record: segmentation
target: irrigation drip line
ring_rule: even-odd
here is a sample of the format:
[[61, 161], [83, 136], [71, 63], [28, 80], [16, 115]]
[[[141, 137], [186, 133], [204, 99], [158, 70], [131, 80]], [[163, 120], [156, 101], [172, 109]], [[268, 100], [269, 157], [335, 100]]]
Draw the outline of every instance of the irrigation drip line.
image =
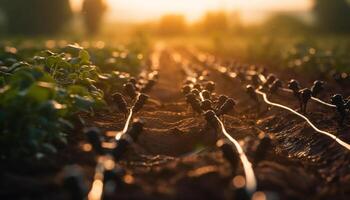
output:
[[[237, 78], [237, 73], [235, 72], [229, 72], [229, 71], [226, 67], [222, 66], [215, 66], [214, 69], [224, 74], [226, 74], [230, 77], [233, 78]], [[324, 101], [320, 99], [315, 97], [311, 97], [311, 101], [312, 100], [322, 105], [332, 108], [336, 108], [336, 105], [331, 104]], [[246, 72], [247, 77], [248, 76], [252, 76], [256, 74], [256, 72], [251, 70], [250, 70]], [[266, 78], [264, 75], [260, 74], [258, 74], [259, 79], [263, 82], [267, 81], [266, 80]], [[285, 88], [280, 89], [285, 92], [292, 93], [293, 93], [293, 91], [289, 89]], [[203, 62], [202, 60], [197, 57], [199, 56], [194, 56], [194, 58], [201, 62]], [[194, 49], [191, 50], [194, 51]]]
[[203, 97], [203, 96], [202, 92], [199, 93], [200, 99], [202, 102], [206, 99]]
[[[266, 93], [263, 92], [259, 90], [255, 90], [258, 94], [263, 96], [264, 101], [268, 104], [287, 110], [304, 119], [313, 129], [319, 133], [320, 133], [329, 137], [339, 144], [348, 150], [350, 150], [350, 144], [347, 143], [341, 140], [341, 139], [330, 133], [319, 129], [305, 116], [301, 114], [286, 106], [284, 106], [280, 104], [274, 103], [268, 100]], [[336, 106], [325, 102], [317, 98], [313, 97], [311, 99], [321, 104], [332, 108], [336, 108]], [[223, 67], [219, 68], [216, 68], [216, 70], [222, 73], [223, 73], [223, 71], [227, 72], [227, 69], [226, 71], [222, 69]], [[292, 92], [291, 90], [283, 88], [283, 91], [288, 92]], [[234, 76], [229, 75], [229, 77], [234, 78]]]
[[[350, 150], [350, 144], [347, 143], [341, 140], [341, 139], [330, 133], [319, 129], [305, 116], [286, 106], [269, 101], [267, 97], [267, 94], [259, 90], [256, 90], [256, 93], [262, 96], [264, 100], [267, 104], [287, 110], [300, 117], [306, 121], [315, 131], [324, 135], [332, 139], [340, 145], [348, 150]], [[214, 67], [214, 69], [221, 73], [226, 75], [231, 78], [237, 78], [237, 73], [233, 72], [229, 72], [227, 68], [222, 66], [218, 66]], [[320, 99], [315, 97], [311, 97], [312, 100], [330, 108], [336, 108], [336, 106], [323, 101]], [[262, 82], [266, 81], [266, 78], [262, 75], [260, 73], [259, 77]], [[286, 89], [287, 88], [282, 88], [281, 90], [289, 93], [293, 93], [292, 90]]]
[[[214, 115], [217, 121], [219, 122], [221, 131], [224, 136], [233, 144], [239, 155], [241, 162], [242, 163], [246, 181], [246, 186], [247, 192], [251, 195], [256, 191], [257, 187], [257, 182], [252, 165], [248, 159], [245, 153], [240, 145], [237, 140], [234, 139], [226, 130], [224, 124], [217, 115]], [[183, 70], [187, 76], [191, 77], [191, 75], [195, 74], [192, 70], [188, 68], [188, 66], [181, 65]], [[199, 95], [202, 102], [205, 100], [201, 92], [200, 91]]]
[[[336, 105], [331, 104], [324, 101], [320, 99], [315, 97], [311, 97], [312, 100], [325, 106], [332, 108], [336, 108]], [[281, 88], [280, 90], [284, 92], [291, 93], [293, 93], [293, 91], [289, 89], [285, 88]]]
[[114, 168], [115, 163], [112, 157], [113, 156], [106, 154], [108, 155], [99, 156], [97, 162], [98, 160], [95, 170], [94, 179], [91, 189], [88, 194], [88, 200], [100, 200], [102, 199], [104, 183], [104, 173], [106, 169], [108, 169], [113, 166]]
[[[115, 162], [110, 153], [107, 154], [98, 156], [97, 163], [95, 170], [94, 179], [91, 190], [90, 191], [88, 195], [88, 200], [100, 200], [102, 199], [104, 183], [104, 173], [108, 166], [106, 163], [112, 163], [114, 164], [110, 164], [114, 166]], [[125, 123], [123, 130], [117, 133], [115, 137], [115, 142], [120, 140], [121, 139], [123, 135], [125, 135], [128, 130], [133, 114], [133, 108], [135, 107], [132, 107], [129, 112], [129, 114]], [[138, 97], [140, 94], [139, 92]]]
[[216, 120], [218, 121], [221, 127], [221, 130], [224, 135], [233, 143], [239, 155], [241, 161], [243, 165], [244, 172], [246, 176], [246, 185], [247, 191], [251, 194], [252, 194], [256, 191], [257, 185], [256, 177], [255, 176], [252, 166], [251, 162], [248, 159], [242, 148], [238, 142], [238, 141], [233, 138], [226, 130], [223, 123], [219, 118], [219, 117], [215, 115]]
[[[128, 130], [128, 128], [130, 124], [132, 117], [134, 113], [133, 108], [134, 110], [134, 105], [129, 111], [129, 113], [123, 129], [117, 133], [115, 137], [116, 141], [120, 140], [120, 139]], [[139, 93], [137, 98], [135, 99], [138, 99], [141, 93]]]
[[337, 106], [323, 101], [320, 99], [315, 97], [311, 97], [311, 99], [319, 103], [332, 108], [337, 108]]
[[[107, 154], [98, 156], [97, 160], [97, 164], [95, 169], [94, 180], [92, 184], [92, 186], [88, 194], [88, 200], [101, 200], [103, 195], [104, 181], [104, 173], [106, 170], [110, 170], [114, 168], [116, 163], [111, 153], [105, 153]], [[125, 135], [129, 129], [130, 123], [132, 119], [134, 112], [135, 104], [138, 100], [135, 100], [134, 105], [129, 109], [129, 113], [123, 128], [122, 131], [120, 131], [116, 133], [114, 143], [119, 141]], [[125, 138], [129, 141], [127, 142], [133, 142], [132, 138], [130, 136]], [[140, 91], [135, 99], [139, 99], [141, 92]]]
[[[336, 105], [331, 104], [324, 101], [320, 99], [315, 97], [311, 97], [311, 100], [315, 101], [315, 102], [328, 107], [332, 108], [336, 108]], [[237, 73], [233, 72], [228, 72], [227, 70], [224, 72], [222, 69], [216, 68], [216, 70], [222, 73], [226, 73], [227, 73], [229, 77], [233, 78], [237, 78]], [[280, 92], [281, 91], [293, 94], [292, 93], [294, 92], [292, 90], [285, 88], [280, 88]], [[264, 82], [266, 81], [266, 79], [264, 75], [260, 74], [258, 76], [261, 81]], [[249, 74], [246, 74], [246, 76], [252, 76], [250, 72]], [[224, 68], [223, 66], [222, 68]], [[231, 74], [228, 74], [229, 73]]]
[[347, 149], [348, 150], [350, 150], [350, 144], [347, 143], [343, 141], [334, 135], [328, 132], [321, 130], [318, 128], [305, 116], [286, 106], [276, 103], [271, 102], [267, 97], [267, 94], [259, 90], [256, 90], [256, 93], [262, 96], [265, 102], [270, 105], [281, 108], [287, 110], [305, 120], [315, 131], [324, 135], [332, 139], [340, 145]]

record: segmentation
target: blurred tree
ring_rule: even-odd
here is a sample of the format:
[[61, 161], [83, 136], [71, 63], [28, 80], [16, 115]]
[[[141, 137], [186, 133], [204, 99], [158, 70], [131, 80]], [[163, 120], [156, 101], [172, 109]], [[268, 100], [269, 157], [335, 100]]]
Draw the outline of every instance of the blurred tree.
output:
[[166, 15], [161, 18], [159, 24], [158, 29], [158, 33], [165, 35], [171, 35], [182, 34], [186, 33], [187, 27], [187, 25], [185, 17], [182, 15], [177, 15], [169, 14], [171, 15]]
[[350, 32], [350, 6], [348, 1], [346, 0], [314, 0], [315, 2], [314, 10], [316, 15], [317, 25], [323, 30], [329, 32]]
[[49, 34], [53, 34], [58, 32], [68, 20], [71, 17], [72, 13], [69, 0], [0, 0], [0, 5], [6, 17], [6, 24], [8, 32], [12, 34], [28, 34], [32, 35]]
[[296, 16], [282, 13], [278, 13], [270, 16], [264, 23], [262, 29], [263, 32], [271, 36], [274, 35], [285, 34], [294, 35], [297, 33], [305, 34], [309, 31], [309, 27], [302, 20]]
[[100, 28], [103, 16], [107, 8], [106, 3], [105, 4], [104, 0], [84, 0], [82, 9], [84, 16], [84, 20], [85, 24], [88, 34], [93, 35], [97, 34]]
[[208, 12], [203, 18], [201, 24], [202, 24], [202, 28], [205, 33], [220, 32], [225, 32], [229, 30], [229, 18], [226, 12], [222, 11], [217, 11], [219, 12]]

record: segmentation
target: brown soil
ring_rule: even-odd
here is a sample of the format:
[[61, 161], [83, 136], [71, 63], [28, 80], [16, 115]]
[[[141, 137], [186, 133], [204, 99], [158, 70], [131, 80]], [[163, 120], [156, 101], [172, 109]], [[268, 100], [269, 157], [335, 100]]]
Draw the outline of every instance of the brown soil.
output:
[[[145, 121], [145, 128], [138, 141], [119, 164], [126, 174], [121, 184], [114, 188], [114, 192], [106, 193], [106, 199], [234, 199], [237, 192], [232, 180], [236, 175], [244, 175], [242, 168], [239, 168], [237, 174], [232, 174], [230, 166], [215, 145], [218, 136], [206, 123], [203, 117], [193, 113], [185, 101], [181, 91], [182, 84], [186, 77], [182, 70], [170, 59], [170, 51], [163, 51], [160, 62], [160, 78], [154, 89], [148, 94], [151, 98], [143, 110], [135, 116]], [[347, 199], [350, 195], [350, 155], [348, 151], [311, 129], [303, 120], [283, 110], [270, 107], [263, 103], [259, 112], [243, 89], [244, 84], [236, 80], [229, 80], [216, 72], [210, 71], [209, 79], [217, 84], [216, 94], [225, 94], [237, 100], [236, 110], [223, 118], [228, 131], [233, 137], [239, 140], [249, 158], [253, 162], [256, 148], [262, 136], [267, 135], [273, 140], [273, 147], [262, 162], [253, 163], [258, 182], [258, 191], [264, 191], [269, 199]], [[90, 186], [94, 170], [96, 155], [90, 151], [82, 151], [84, 139], [79, 131], [72, 134], [70, 145], [61, 151], [56, 157], [35, 162], [33, 160], [3, 165], [0, 187], [0, 199], [70, 199], [67, 190], [63, 189], [61, 184], [63, 167], [69, 165], [77, 165], [81, 168], [88, 186]], [[339, 128], [336, 122], [336, 115], [333, 110], [311, 103], [308, 109], [308, 117], [320, 128], [337, 134], [346, 141], [350, 141], [348, 128]], [[110, 110], [98, 113], [94, 116], [83, 116], [87, 126], [97, 126], [103, 131], [121, 130], [125, 119], [112, 105]], [[269, 99], [297, 109], [298, 104], [292, 96], [284, 95], [274, 95]]]

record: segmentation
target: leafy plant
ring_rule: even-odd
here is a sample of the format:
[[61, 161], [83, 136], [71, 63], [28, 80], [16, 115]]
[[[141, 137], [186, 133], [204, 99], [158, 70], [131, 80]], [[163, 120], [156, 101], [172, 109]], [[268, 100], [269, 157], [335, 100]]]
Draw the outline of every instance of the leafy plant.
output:
[[69, 110], [67, 105], [59, 103], [57, 97], [60, 91], [55, 84], [53, 79], [38, 68], [32, 69], [27, 68], [20, 70], [10, 77], [9, 84], [2, 88], [0, 94], [0, 126], [1, 132], [0, 136], [1, 156], [4, 158], [10, 157], [27, 156], [34, 154], [40, 156], [44, 153], [55, 153], [56, 149], [53, 144], [56, 142], [65, 142], [65, 136], [64, 129], [73, 126], [64, 119]]
[[[55, 47], [51, 50], [37, 50], [40, 48], [16, 48], [6, 45], [3, 51], [0, 50], [0, 153], [1, 159], [9, 159], [35, 156], [39, 158], [49, 153], [55, 153], [57, 144], [66, 143], [69, 132], [74, 126], [70, 121], [82, 112], [92, 113], [105, 105], [105, 93], [112, 94], [116, 91], [121, 91], [124, 85], [130, 77], [128, 73], [116, 71], [114, 67], [106, 70], [107, 60], [113, 55], [118, 58], [115, 64], [124, 63], [126, 70], [136, 74], [142, 60], [135, 54], [124, 50], [118, 54], [111, 48], [93, 48], [85, 49], [77, 44], [73, 44], [62, 48]], [[103, 70], [93, 64], [93, 60], [99, 61]]]

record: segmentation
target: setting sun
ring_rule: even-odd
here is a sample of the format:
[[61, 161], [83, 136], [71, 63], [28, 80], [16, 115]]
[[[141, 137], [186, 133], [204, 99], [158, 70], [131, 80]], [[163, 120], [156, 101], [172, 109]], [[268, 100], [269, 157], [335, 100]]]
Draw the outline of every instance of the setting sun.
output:
[[[310, 8], [312, 2], [308, 0], [287, 0], [283, 1], [275, 0], [248, 0], [250, 1], [242, 0], [179, 0], [175, 1], [153, 0], [143, 1], [145, 0], [130, 0], [126, 1], [118, 0], [106, 0], [106, 2], [109, 6], [109, 11], [108, 18], [112, 20], [129, 21], [144, 21], [160, 17], [162, 15], [169, 13], [173, 13], [185, 15], [190, 21], [197, 19], [209, 10], [225, 9], [230, 10], [236, 10], [245, 15], [249, 14], [250, 18], [254, 18], [254, 16], [271, 11], [303, 11]], [[79, 10], [82, 0], [71, 0], [74, 10]]]

